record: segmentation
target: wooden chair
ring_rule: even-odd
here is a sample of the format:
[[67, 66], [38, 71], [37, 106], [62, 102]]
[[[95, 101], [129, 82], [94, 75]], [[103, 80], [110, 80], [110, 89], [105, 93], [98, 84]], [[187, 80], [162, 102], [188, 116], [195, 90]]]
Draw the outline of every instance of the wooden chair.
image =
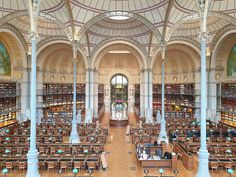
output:
[[91, 162], [87, 162], [87, 164], [88, 170], [92, 170], [92, 171], [96, 169], [96, 162], [92, 161]]
[[211, 168], [213, 170], [218, 170], [218, 162], [216, 161], [211, 161], [213, 162], [209, 162], [209, 168]]
[[225, 162], [224, 164], [224, 168], [227, 169], [233, 168], [232, 167], [232, 162], [230, 160], [229, 162]]
[[25, 170], [27, 166], [26, 167], [26, 162], [18, 162], [18, 170], [20, 170], [24, 171]]
[[13, 168], [14, 167], [12, 162], [6, 162], [6, 164], [5, 164], [7, 169], [12, 170]]
[[85, 162], [74, 162], [73, 164], [74, 168], [76, 168], [80, 171], [85, 168], [84, 163]]
[[47, 168], [48, 170], [53, 169], [54, 171], [56, 166], [55, 162], [47, 162]]
[[65, 170], [66, 173], [67, 167], [67, 163], [65, 162], [60, 162], [60, 169], [61, 171]]

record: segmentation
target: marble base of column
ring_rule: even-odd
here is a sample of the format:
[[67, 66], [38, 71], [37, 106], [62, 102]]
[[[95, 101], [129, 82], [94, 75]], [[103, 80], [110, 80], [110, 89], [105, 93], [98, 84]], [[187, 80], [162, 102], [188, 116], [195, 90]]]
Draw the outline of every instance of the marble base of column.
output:
[[149, 108], [147, 108], [146, 111], [146, 123], [153, 123], [153, 121], [152, 110]]
[[27, 155], [27, 164], [28, 162], [27, 168], [27, 172], [26, 177], [40, 177], [40, 175], [38, 169], [38, 153], [37, 149], [33, 150], [29, 150], [29, 151]]
[[72, 122], [72, 129], [69, 140], [69, 143], [75, 144], [76, 143], [80, 143], [81, 142], [80, 139], [79, 135], [77, 131], [77, 123], [76, 119], [73, 119]]
[[93, 109], [89, 108], [86, 110], [86, 114], [85, 123], [92, 123], [92, 110]]
[[165, 126], [166, 122], [165, 120], [161, 120], [161, 130], [158, 137], [158, 143], [160, 144], [162, 142], [168, 143], [168, 141], [169, 143], [168, 138]]
[[209, 154], [207, 150], [204, 150], [200, 149], [198, 153], [198, 158], [199, 164], [198, 171], [196, 177], [210, 177], [209, 170], [208, 162]]

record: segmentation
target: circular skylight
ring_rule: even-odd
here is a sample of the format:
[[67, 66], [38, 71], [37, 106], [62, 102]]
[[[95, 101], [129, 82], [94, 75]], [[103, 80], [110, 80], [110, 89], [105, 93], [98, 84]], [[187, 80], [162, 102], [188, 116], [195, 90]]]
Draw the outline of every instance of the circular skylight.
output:
[[117, 16], [110, 16], [109, 18], [113, 20], [126, 20], [130, 18], [129, 16], [115, 15]]

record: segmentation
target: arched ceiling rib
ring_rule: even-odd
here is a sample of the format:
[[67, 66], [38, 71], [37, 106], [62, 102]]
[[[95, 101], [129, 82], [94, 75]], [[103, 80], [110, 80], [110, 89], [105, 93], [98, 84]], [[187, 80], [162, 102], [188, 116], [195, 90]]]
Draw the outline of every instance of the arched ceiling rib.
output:
[[[107, 12], [116, 11], [127, 11], [144, 18], [154, 26], [152, 27], [147, 23], [131, 18], [126, 21], [113, 21], [107, 18], [95, 22], [86, 32], [84, 36], [81, 40], [82, 44], [87, 50], [89, 54], [97, 44], [107, 38], [113, 36], [131, 37], [143, 45], [149, 54], [158, 42], [159, 39], [155, 38], [151, 30], [153, 27], [159, 31], [163, 37], [164, 35], [171, 33], [174, 38], [190, 37], [194, 40], [197, 40], [200, 28], [199, 23], [198, 10], [196, 0], [78, 0], [42, 0], [39, 12], [50, 15], [46, 17], [40, 17], [39, 22], [39, 41], [52, 36], [69, 36], [69, 34], [78, 33], [83, 26], [93, 18]], [[236, 0], [210, 0], [211, 3], [209, 11], [213, 13], [218, 13], [218, 15], [209, 16], [207, 29], [209, 34], [208, 45], [212, 42], [217, 32], [228, 25], [236, 25]], [[23, 11], [28, 9], [28, 0], [0, 0], [0, 20], [7, 15], [12, 14], [20, 10]], [[8, 23], [16, 27], [23, 34], [27, 41], [29, 41], [29, 17], [26, 15], [17, 16], [4, 23]], [[52, 18], [58, 19], [63, 26], [58, 25]], [[230, 17], [235, 20], [227, 19], [224, 17]], [[174, 27], [174, 32], [170, 30]]]

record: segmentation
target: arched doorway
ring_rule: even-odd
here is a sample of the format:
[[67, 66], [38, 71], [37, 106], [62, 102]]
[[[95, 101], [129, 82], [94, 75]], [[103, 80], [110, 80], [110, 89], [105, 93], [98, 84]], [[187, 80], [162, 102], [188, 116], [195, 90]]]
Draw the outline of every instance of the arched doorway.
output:
[[127, 119], [128, 98], [128, 80], [125, 76], [121, 74], [118, 74], [112, 77], [110, 85], [111, 85], [111, 107], [112, 119], [121, 120]]

